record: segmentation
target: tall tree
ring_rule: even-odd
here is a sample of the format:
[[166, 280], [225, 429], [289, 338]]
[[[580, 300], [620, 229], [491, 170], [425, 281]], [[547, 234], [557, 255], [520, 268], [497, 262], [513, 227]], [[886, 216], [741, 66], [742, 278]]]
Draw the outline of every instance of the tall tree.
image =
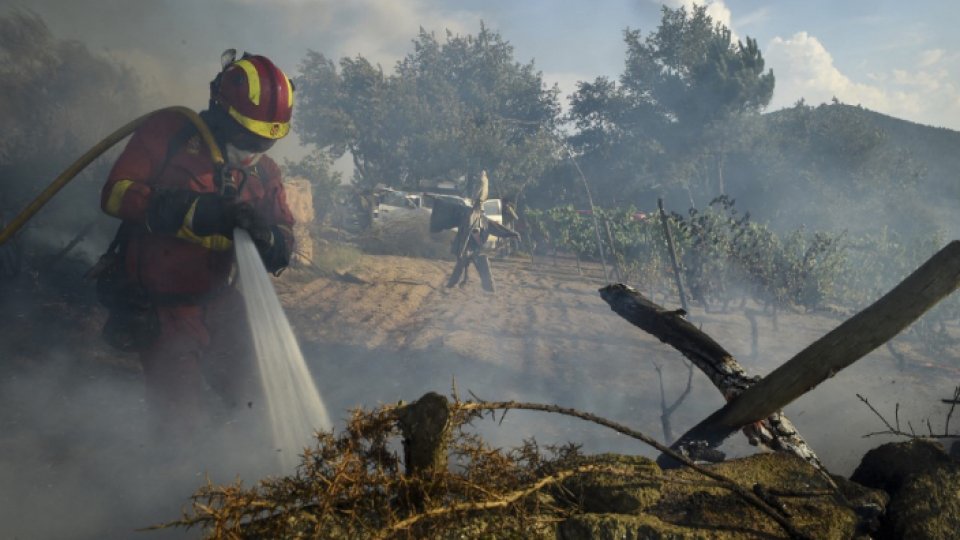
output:
[[555, 161], [559, 107], [556, 87], [547, 88], [533, 63], [521, 64], [514, 60], [512, 45], [482, 24], [478, 35], [460, 36], [447, 32], [443, 41], [423, 29], [413, 41], [413, 51], [399, 62], [390, 76], [362, 57], [341, 59], [338, 66], [321, 54], [311, 51], [301, 64], [297, 85], [300, 100], [297, 121], [300, 138], [338, 157], [349, 151], [355, 163], [355, 183], [369, 186], [380, 183], [401, 188], [415, 188], [423, 181], [455, 179], [488, 170], [494, 193], [514, 194], [538, 179]]
[[[14, 10], [0, 16], [0, 116], [3, 120], [3, 134], [0, 143], [0, 214], [12, 215], [39, 193], [46, 184], [91, 146], [142, 112], [141, 86], [133, 70], [106, 57], [90, 52], [82, 43], [59, 39], [53, 35], [41, 17], [32, 11]], [[46, 223], [67, 232], [75, 232], [78, 224], [84, 225], [100, 213], [96, 195], [109, 168], [109, 157], [95, 162], [61, 194], [52, 200], [47, 210], [32, 220], [31, 225]]]
[[704, 6], [694, 6], [692, 10], [663, 8], [660, 25], [655, 32], [645, 37], [639, 30], [626, 29], [625, 34], [627, 49], [625, 70], [617, 84], [602, 78], [592, 83], [581, 83], [572, 101], [571, 118], [579, 130], [570, 142], [582, 153], [596, 175], [614, 179], [622, 185], [610, 186], [606, 199], [637, 193], [645, 189], [665, 190], [685, 187], [713, 195], [722, 190], [723, 164], [738, 116], [760, 112], [769, 102], [774, 88], [773, 71], [765, 71], [764, 60], [755, 40], [733, 43], [729, 29], [711, 19]]

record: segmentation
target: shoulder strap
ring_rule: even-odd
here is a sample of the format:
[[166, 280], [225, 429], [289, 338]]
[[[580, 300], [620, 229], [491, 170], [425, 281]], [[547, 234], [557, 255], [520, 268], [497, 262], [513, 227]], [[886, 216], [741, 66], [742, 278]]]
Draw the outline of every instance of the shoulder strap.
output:
[[[169, 142], [164, 159], [154, 176], [155, 179], [161, 175], [177, 152], [183, 148], [191, 137], [197, 133], [197, 128], [191, 123], [189, 123], [176, 132]], [[123, 254], [129, 240], [137, 226], [132, 222], [126, 220], [121, 222], [111, 243], [108, 248], [107, 253]]]
[[120, 254], [125, 247], [130, 236], [130, 231], [132, 227], [132, 222], [126, 221], [122, 221], [116, 232], [114, 237], [107, 250], [107, 254]]
[[180, 151], [184, 147], [191, 137], [197, 134], [197, 129], [192, 123], [189, 123], [179, 130], [170, 140], [164, 160], [155, 176], [161, 175], [176, 153]]

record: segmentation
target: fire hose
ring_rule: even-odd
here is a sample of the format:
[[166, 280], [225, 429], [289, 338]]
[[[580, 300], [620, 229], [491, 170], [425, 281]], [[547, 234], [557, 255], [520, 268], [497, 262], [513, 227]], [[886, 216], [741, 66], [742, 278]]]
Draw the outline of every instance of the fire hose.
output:
[[212, 159], [218, 168], [225, 163], [222, 154], [209, 129], [196, 112], [186, 107], [180, 106], [174, 106], [157, 110], [142, 116], [126, 124], [103, 139], [75, 161], [66, 169], [32, 201], [4, 228], [0, 232], [0, 245], [4, 244], [11, 238], [51, 199], [87, 166], [106, 151], [129, 135], [154, 114], [167, 111], [176, 112], [184, 115], [197, 129], [205, 145], [209, 148]]

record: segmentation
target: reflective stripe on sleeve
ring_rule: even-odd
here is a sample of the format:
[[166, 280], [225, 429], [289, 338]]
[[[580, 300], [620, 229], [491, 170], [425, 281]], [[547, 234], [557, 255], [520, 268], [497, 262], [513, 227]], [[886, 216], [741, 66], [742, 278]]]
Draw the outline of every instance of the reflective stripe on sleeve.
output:
[[118, 217], [125, 193], [134, 182], [131, 180], [118, 180], [113, 186], [106, 204], [105, 212], [114, 217]]
[[175, 236], [193, 243], [198, 244], [208, 249], [215, 251], [226, 251], [232, 248], [232, 241], [228, 238], [222, 235], [198, 236], [192, 229], [192, 223], [198, 201], [194, 201], [185, 216], [181, 227], [177, 232]]
[[228, 238], [222, 235], [199, 236], [186, 226], [182, 226], [177, 232], [175, 236], [193, 243], [198, 244], [205, 248], [215, 251], [229, 251], [232, 247], [232, 241]]

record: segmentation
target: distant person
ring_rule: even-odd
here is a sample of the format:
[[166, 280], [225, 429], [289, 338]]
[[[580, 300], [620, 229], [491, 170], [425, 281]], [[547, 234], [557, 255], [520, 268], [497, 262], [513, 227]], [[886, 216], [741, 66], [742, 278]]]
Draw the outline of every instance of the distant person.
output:
[[207, 416], [205, 381], [232, 407], [262, 406], [243, 300], [231, 279], [234, 271], [233, 230], [239, 227], [250, 232], [267, 270], [277, 274], [288, 265], [293, 247], [293, 218], [287, 205], [279, 166], [264, 153], [289, 132], [293, 101], [293, 86], [285, 74], [265, 56], [244, 54], [239, 60], [231, 49], [222, 56], [222, 68], [211, 83], [209, 108], [199, 113], [227, 161], [221, 169], [216, 166], [196, 127], [183, 116], [171, 111], [155, 114], [138, 128], [115, 163], [101, 194], [102, 211], [123, 221], [114, 242], [96, 270], [102, 301], [110, 306], [110, 315], [104, 330], [105, 339], [118, 348], [138, 352], [145, 379], [148, 408], [158, 437], [177, 438], [192, 434]]
[[469, 268], [472, 264], [479, 274], [482, 288], [488, 292], [495, 292], [495, 286], [488, 259], [483, 250], [490, 235], [502, 238], [518, 237], [517, 233], [505, 228], [500, 224], [486, 218], [482, 210], [488, 191], [488, 178], [484, 170], [475, 182], [467, 190], [472, 196], [470, 207], [463, 203], [458, 204], [444, 199], [436, 199], [431, 215], [430, 229], [432, 233], [457, 227], [457, 234], [451, 245], [451, 252], [456, 258], [456, 263], [446, 285], [450, 287], [457, 285], [464, 287], [468, 281]]

